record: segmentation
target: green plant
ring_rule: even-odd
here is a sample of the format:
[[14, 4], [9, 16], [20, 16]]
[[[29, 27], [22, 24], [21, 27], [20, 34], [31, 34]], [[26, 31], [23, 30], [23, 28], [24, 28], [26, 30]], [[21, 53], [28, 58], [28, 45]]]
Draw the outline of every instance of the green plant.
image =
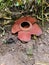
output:
[[7, 7], [8, 7], [12, 5], [12, 1], [10, 0], [6, 0], [5, 2], [2, 0], [0, 0], [0, 10], [5, 9]]
[[[32, 16], [38, 17], [36, 18], [42, 21], [41, 24], [42, 22], [42, 26], [44, 26], [45, 21], [48, 20], [49, 20], [47, 16], [45, 15], [49, 15], [49, 14], [47, 14], [44, 12], [47, 7], [49, 7], [49, 5], [46, 0], [0, 0], [0, 12], [2, 10], [4, 12], [6, 8], [10, 10], [5, 11], [7, 12], [4, 13], [7, 13], [8, 11], [8, 15], [10, 11], [11, 15], [9, 16], [13, 15], [13, 12], [14, 10], [14, 12], [18, 14], [18, 16], [21, 15], [19, 16], [25, 15], [29, 15], [35, 14]], [[13, 10], [12, 12], [10, 9], [11, 6]], [[21, 13], [19, 12], [22, 11], [24, 13]], [[18, 13], [16, 12], [18, 12], [20, 13]], [[31, 14], [30, 13], [31, 11]], [[15, 15], [16, 15], [17, 14], [15, 14]], [[18, 17], [17, 17], [17, 18], [18, 18]]]
[[44, 0], [37, 0], [38, 6], [41, 6], [40, 13], [39, 11], [40, 15], [41, 19], [42, 17], [42, 26], [44, 26], [44, 8], [45, 8], [44, 4]]
[[42, 26], [44, 26], [44, 15], [43, 17], [44, 13], [44, 9], [43, 0], [42, 1]]
[[40, 4], [41, 2], [41, 0], [37, 0], [37, 3]]

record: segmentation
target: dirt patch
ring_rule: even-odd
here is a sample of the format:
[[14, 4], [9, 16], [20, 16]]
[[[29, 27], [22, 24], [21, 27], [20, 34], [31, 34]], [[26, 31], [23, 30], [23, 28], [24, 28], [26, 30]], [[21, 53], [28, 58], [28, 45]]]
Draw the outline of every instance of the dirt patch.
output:
[[[7, 33], [3, 36], [1, 37], [0, 35], [0, 65], [2, 64], [7, 65], [42, 65], [44, 62], [45, 65], [49, 65], [49, 33], [47, 31], [49, 27], [49, 24], [47, 23], [46, 22], [47, 27], [46, 25], [44, 29], [42, 27], [43, 31], [43, 34], [39, 37], [36, 38], [36, 40], [32, 39], [31, 40], [31, 41], [27, 43], [21, 42], [21, 41], [17, 39], [17, 35], [12, 35], [10, 31], [6, 32]], [[8, 39], [11, 38], [16, 42], [14, 42], [10, 44], [6, 44], [2, 42]]]

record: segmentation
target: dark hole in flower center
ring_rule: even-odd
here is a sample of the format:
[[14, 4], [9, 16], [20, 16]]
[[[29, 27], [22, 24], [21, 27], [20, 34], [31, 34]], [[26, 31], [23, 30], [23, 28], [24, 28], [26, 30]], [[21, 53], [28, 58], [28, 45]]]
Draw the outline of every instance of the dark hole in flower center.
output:
[[22, 24], [21, 22], [21, 27], [26, 28], [30, 27], [30, 24], [27, 22], [23, 22]]

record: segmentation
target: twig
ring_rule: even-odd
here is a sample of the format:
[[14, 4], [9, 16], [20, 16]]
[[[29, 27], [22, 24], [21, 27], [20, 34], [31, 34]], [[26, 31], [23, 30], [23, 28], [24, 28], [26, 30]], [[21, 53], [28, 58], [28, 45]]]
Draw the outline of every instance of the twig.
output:
[[45, 0], [44, 2], [48, 7], [49, 5]]

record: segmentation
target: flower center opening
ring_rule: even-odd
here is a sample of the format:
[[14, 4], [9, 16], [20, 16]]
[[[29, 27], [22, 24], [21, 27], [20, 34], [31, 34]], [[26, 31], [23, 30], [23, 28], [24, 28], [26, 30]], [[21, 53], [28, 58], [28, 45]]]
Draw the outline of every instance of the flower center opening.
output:
[[25, 28], [29, 28], [30, 26], [31, 25], [27, 22], [23, 22], [22, 24], [21, 22], [21, 27]]

